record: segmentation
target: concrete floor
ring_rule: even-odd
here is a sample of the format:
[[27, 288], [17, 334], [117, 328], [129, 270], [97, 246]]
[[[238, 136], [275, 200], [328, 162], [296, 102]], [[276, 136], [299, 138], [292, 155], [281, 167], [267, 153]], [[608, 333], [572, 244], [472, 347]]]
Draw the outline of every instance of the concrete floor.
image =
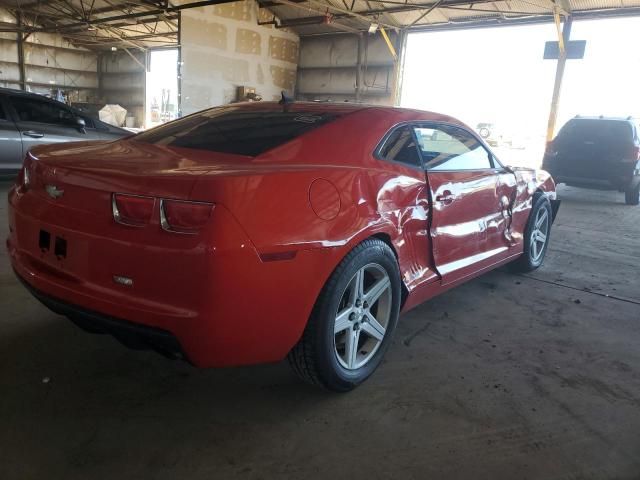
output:
[[[624, 206], [621, 194], [560, 188], [562, 203], [545, 266], [531, 276], [514, 276], [503, 271], [491, 272], [404, 315], [384, 364], [366, 384], [348, 395], [330, 394], [298, 383], [284, 364], [233, 369], [200, 371], [149, 352], [130, 352], [109, 337], [88, 335], [38, 304], [15, 280], [3, 248], [0, 261], [0, 480], [136, 478], [155, 479], [304, 478], [511, 479], [640, 479], [640, 207]], [[0, 193], [1, 237], [6, 236], [6, 183]]]

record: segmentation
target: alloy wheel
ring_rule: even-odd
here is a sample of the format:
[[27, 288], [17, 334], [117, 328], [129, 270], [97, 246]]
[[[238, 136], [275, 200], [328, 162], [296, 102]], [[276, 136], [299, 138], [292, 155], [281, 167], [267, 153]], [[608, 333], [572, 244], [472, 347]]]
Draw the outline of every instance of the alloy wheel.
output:
[[539, 208], [536, 214], [533, 231], [531, 232], [530, 247], [531, 260], [534, 264], [540, 262], [544, 254], [545, 246], [546, 245], [549, 231], [549, 216], [547, 208]]
[[361, 268], [353, 275], [343, 293], [336, 314], [334, 324], [334, 348], [336, 357], [341, 366], [349, 370], [355, 370], [364, 366], [372, 359], [385, 337], [391, 316], [392, 300], [392, 290], [389, 275], [383, 267], [374, 263], [370, 263]]

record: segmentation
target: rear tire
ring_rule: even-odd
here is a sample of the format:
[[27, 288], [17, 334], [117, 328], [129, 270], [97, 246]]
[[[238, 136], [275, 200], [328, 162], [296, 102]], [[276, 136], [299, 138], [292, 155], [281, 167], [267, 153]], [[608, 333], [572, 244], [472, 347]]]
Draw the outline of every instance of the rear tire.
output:
[[547, 248], [549, 243], [552, 220], [552, 211], [550, 202], [544, 194], [538, 193], [533, 197], [533, 206], [525, 229], [524, 238], [524, 251], [522, 255], [509, 265], [511, 271], [523, 273], [530, 272], [540, 267], [543, 263]]
[[368, 239], [354, 248], [341, 262], [332, 274], [320, 293], [302, 337], [288, 355], [288, 360], [294, 372], [304, 381], [337, 392], [345, 392], [353, 389], [367, 379], [379, 365], [391, 341], [399, 316], [401, 293], [400, 273], [395, 255], [388, 245], [377, 239]]
[[634, 188], [630, 188], [625, 191], [625, 203], [628, 205], [640, 205], [640, 183]]

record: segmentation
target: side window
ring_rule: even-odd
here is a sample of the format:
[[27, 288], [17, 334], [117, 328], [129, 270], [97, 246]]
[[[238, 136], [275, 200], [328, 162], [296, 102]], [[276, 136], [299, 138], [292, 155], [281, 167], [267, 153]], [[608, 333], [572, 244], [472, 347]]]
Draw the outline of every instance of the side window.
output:
[[478, 170], [493, 168], [490, 154], [475, 137], [463, 129], [451, 126], [436, 126], [432, 127], [416, 127], [415, 131], [418, 142], [427, 170]]
[[55, 124], [68, 126], [73, 123], [73, 116], [71, 112], [65, 108], [49, 101], [26, 97], [19, 97], [10, 97], [10, 101], [17, 114], [20, 121], [36, 122], [40, 123]]
[[2, 102], [0, 99], [0, 121], [3, 121], [8, 119], [8, 118], [4, 109], [4, 105], [3, 107]]
[[399, 162], [418, 167], [421, 166], [420, 160], [413, 135], [410, 127], [406, 126], [394, 130], [388, 137], [379, 151], [379, 156], [383, 159]]

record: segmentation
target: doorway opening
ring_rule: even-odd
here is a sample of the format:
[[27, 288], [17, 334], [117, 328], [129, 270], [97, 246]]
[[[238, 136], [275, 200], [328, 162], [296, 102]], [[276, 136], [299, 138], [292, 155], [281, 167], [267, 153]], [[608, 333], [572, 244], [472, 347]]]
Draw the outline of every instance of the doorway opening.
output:
[[146, 76], [145, 123], [145, 128], [152, 128], [163, 123], [176, 119], [179, 113], [178, 94], [178, 62], [179, 54], [178, 49], [151, 50], [148, 59], [148, 66]]

